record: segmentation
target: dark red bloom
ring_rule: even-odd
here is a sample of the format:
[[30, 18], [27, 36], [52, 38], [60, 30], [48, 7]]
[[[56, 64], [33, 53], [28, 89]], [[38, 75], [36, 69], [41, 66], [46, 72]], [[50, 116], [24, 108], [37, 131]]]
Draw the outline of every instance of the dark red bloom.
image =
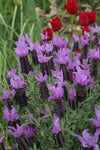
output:
[[46, 36], [48, 36], [47, 41], [48, 39], [48, 41], [52, 39], [53, 35], [53, 32], [52, 31], [49, 27], [43, 30], [43, 34]]
[[51, 23], [53, 31], [55, 32], [60, 30], [62, 27], [62, 23], [57, 15], [55, 18], [48, 22], [50, 22]]
[[79, 24], [82, 26], [88, 26], [90, 21], [89, 20], [89, 15], [88, 17], [89, 12], [81, 11], [83, 12], [79, 12]]
[[77, 49], [77, 53], [80, 53], [81, 52], [79, 48]]
[[89, 30], [88, 26], [86, 26], [83, 28], [82, 29], [83, 36], [85, 31], [90, 33], [90, 28]]
[[73, 14], [77, 13], [78, 9], [78, 4], [76, 0], [69, 0], [64, 4], [64, 8], [71, 14]]
[[95, 22], [96, 18], [96, 11], [91, 10], [93, 11], [89, 12], [89, 24], [91, 24]]

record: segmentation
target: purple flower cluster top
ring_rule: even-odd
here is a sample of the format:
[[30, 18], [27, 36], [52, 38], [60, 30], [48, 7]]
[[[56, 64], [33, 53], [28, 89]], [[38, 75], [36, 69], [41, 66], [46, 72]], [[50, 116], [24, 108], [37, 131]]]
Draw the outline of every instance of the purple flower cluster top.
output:
[[2, 100], [6, 100], [10, 98], [11, 95], [13, 97], [15, 94], [16, 93], [14, 89], [13, 89], [10, 91], [9, 91], [4, 88], [3, 89], [3, 97], [1, 97]]
[[98, 141], [100, 133], [100, 129], [97, 129], [94, 135], [92, 136], [89, 135], [88, 130], [89, 129], [85, 129], [82, 133], [82, 136], [78, 135], [77, 136], [77, 137], [82, 144], [83, 147], [86, 148], [90, 148], [88, 149], [93, 148], [93, 150], [99, 150], [99, 146], [96, 144]]
[[77, 83], [82, 86], [85, 86], [89, 84], [93, 84], [94, 83], [92, 79], [91, 80], [91, 76], [89, 70], [83, 70], [79, 67], [77, 67], [77, 72], [73, 72], [73, 82], [76, 83]]
[[15, 121], [19, 119], [17, 118], [19, 118], [17, 114], [17, 111], [12, 104], [11, 108], [12, 106], [11, 112], [8, 111], [8, 108], [5, 104], [4, 109], [4, 117], [1, 119], [5, 119], [9, 122], [10, 121]]
[[15, 51], [17, 56], [22, 57], [28, 56], [28, 53], [29, 49], [28, 44], [27, 44], [25, 39], [23, 35], [20, 35], [19, 40], [15, 42], [16, 48], [14, 48]]
[[49, 97], [48, 100], [58, 100], [62, 98], [64, 93], [63, 90], [64, 89], [60, 86], [55, 87], [50, 84], [48, 84], [48, 88], [51, 92], [52, 94], [53, 95]]
[[18, 75], [16, 75], [14, 76], [10, 79], [11, 87], [15, 89], [24, 88], [25, 84], [26, 86], [27, 84], [28, 83], [24, 82], [22, 74], [20, 78]]
[[54, 115], [53, 118], [54, 116], [53, 121], [54, 126], [53, 129], [51, 131], [56, 134], [60, 132], [61, 132], [60, 122], [59, 124], [60, 119], [55, 113]]
[[95, 105], [95, 112], [97, 119], [98, 120], [96, 120], [92, 118], [88, 120], [92, 121], [93, 125], [98, 128], [100, 128], [100, 109], [98, 109]]
[[24, 126], [20, 126], [17, 124], [16, 123], [17, 128], [9, 126], [8, 133], [9, 133], [15, 137], [18, 138], [23, 134], [24, 130]]

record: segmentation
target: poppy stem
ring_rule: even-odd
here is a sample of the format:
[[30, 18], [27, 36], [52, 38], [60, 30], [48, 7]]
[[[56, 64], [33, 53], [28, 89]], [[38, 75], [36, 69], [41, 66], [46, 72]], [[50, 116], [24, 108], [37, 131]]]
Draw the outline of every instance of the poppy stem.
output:
[[75, 19], [75, 15], [74, 14], [72, 15], [71, 13], [70, 17], [71, 23], [71, 36], [73, 33], [73, 26]]

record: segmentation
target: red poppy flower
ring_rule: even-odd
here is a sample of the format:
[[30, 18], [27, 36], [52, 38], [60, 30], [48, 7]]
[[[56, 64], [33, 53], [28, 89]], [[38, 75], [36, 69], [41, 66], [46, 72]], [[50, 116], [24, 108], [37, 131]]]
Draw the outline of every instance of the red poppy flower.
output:
[[64, 4], [64, 8], [71, 14], [73, 14], [77, 13], [78, 9], [78, 4], [76, 0], [69, 0]]
[[60, 30], [62, 27], [62, 23], [57, 15], [55, 18], [48, 22], [50, 22], [51, 23], [53, 31], [55, 32]]
[[89, 12], [89, 23], [91, 24], [95, 22], [96, 18], [96, 11], [91, 10], [93, 11]]
[[43, 34], [46, 36], [48, 36], [47, 41], [51, 40], [53, 36], [53, 32], [52, 31], [49, 27], [43, 30]]
[[83, 28], [82, 29], [83, 36], [85, 31], [90, 33], [90, 28], [89, 30], [88, 26], [86, 26]]
[[88, 12], [82, 11], [83, 12], [79, 12], [79, 24], [82, 26], [88, 26], [89, 24], [89, 19]]

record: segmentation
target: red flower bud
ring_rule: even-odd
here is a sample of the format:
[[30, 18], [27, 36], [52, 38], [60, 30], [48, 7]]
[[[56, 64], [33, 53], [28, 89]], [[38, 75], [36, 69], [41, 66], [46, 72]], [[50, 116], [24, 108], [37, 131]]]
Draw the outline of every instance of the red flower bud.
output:
[[83, 28], [82, 29], [83, 36], [85, 31], [90, 33], [90, 28], [89, 30], [88, 26], [86, 26]]
[[40, 43], [40, 45], [43, 45], [43, 40], [41, 40]]
[[64, 8], [71, 14], [73, 14], [77, 13], [78, 9], [78, 4], [76, 0], [69, 0], [65, 3], [67, 4], [64, 4]]
[[48, 22], [50, 22], [51, 23], [53, 31], [55, 32], [60, 30], [62, 27], [62, 23], [57, 15], [55, 18]]
[[88, 12], [82, 11], [83, 12], [79, 12], [79, 24], [82, 26], [88, 26], [89, 25], [89, 21]]
[[80, 53], [81, 52], [79, 48], [77, 49], [77, 53]]
[[43, 30], [43, 34], [46, 36], [48, 36], [47, 41], [48, 39], [48, 41], [52, 39], [53, 33], [52, 31], [49, 27]]

